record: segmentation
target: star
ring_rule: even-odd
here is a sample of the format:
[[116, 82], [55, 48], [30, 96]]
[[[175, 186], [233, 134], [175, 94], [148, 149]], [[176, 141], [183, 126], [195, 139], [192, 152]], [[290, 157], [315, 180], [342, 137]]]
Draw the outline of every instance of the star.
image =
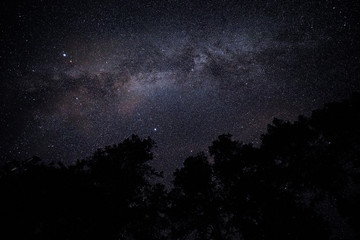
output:
[[[114, 1], [102, 1], [94, 0], [85, 5], [70, 1], [42, 4], [44, 11], [35, 11], [30, 19], [19, 10], [17, 23], [24, 33], [15, 33], [11, 24], [5, 31], [5, 36], [10, 36], [0, 48], [0, 65], [5, 83], [0, 93], [1, 99], [0, 116], [7, 116], [1, 119], [0, 130], [10, 134], [2, 134], [0, 151], [11, 154], [19, 152], [16, 147], [21, 146], [21, 157], [27, 158], [26, 151], [48, 161], [75, 160], [93, 152], [95, 146], [102, 147], [117, 143], [131, 134], [153, 137], [158, 144], [157, 167], [169, 173], [189, 154], [205, 150], [218, 135], [225, 133], [233, 134], [240, 141], [256, 143], [274, 117], [292, 121], [300, 114], [307, 114], [324, 103], [347, 98], [351, 91], [359, 91], [358, 54], [359, 43], [356, 38], [358, 18], [350, 15], [347, 9], [353, 9], [330, 1], [317, 11], [310, 11], [312, 4], [292, 3], [286, 4], [290, 14], [282, 13], [285, 6], [275, 1], [258, 1], [261, 8], [257, 9], [251, 4], [232, 3], [222, 5], [206, 2], [207, 7], [195, 4], [190, 10], [184, 0], [173, 0], [177, 4], [151, 8], [143, 6], [145, 11], [134, 11], [130, 0], [124, 0], [127, 4], [119, 4]], [[82, 8], [81, 17], [69, 10]], [[49, 141], [54, 143], [54, 148], [47, 148]], [[40, 42], [31, 36], [43, 36]], [[227, 15], [225, 22], [217, 22]], [[101, 19], [100, 29], [96, 21]], [[318, 1], [312, 1], [316, 7]], [[98, 2], [103, 2], [100, 9]]]

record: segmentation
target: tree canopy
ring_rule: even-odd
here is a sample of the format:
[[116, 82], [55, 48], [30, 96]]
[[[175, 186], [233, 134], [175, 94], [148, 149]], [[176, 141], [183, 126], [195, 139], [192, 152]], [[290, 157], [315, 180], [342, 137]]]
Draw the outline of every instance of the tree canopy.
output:
[[257, 147], [234, 140], [230, 134], [221, 135], [209, 146], [209, 154], [201, 153], [187, 158], [182, 167], [174, 172], [173, 187], [169, 189], [153, 180], [163, 177], [149, 164], [153, 158], [152, 149], [156, 144], [151, 138], [141, 139], [134, 135], [118, 144], [97, 150], [93, 155], [68, 166], [61, 163], [46, 164], [36, 157], [22, 161], [9, 161], [0, 168], [0, 191], [1, 195], [0, 224], [2, 239], [210, 239], [218, 240], [237, 239], [359, 239], [360, 213], [357, 206], [360, 200], [360, 94], [354, 93], [351, 99], [341, 102], [328, 104], [322, 109], [314, 111], [310, 117], [301, 116], [294, 122], [274, 119], [261, 139], [261, 145]]

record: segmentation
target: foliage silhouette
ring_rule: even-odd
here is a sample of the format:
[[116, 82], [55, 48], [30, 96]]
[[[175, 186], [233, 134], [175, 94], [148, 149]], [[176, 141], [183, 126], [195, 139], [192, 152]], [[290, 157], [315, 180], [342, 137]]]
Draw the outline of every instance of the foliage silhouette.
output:
[[172, 225], [172, 237], [176, 239], [190, 236], [194, 236], [197, 239], [223, 239], [222, 223], [217, 203], [217, 195], [212, 178], [212, 169], [206, 157], [202, 152], [196, 156], [187, 158], [184, 163], [184, 167], [174, 173], [174, 189], [169, 193], [170, 205], [169, 214]]
[[61, 163], [45, 164], [37, 157], [22, 161], [11, 161], [0, 167], [0, 188], [1, 200], [0, 217], [1, 239], [210, 239], [218, 240], [241, 239], [360, 239], [358, 204], [360, 199], [360, 94], [355, 92], [350, 100], [328, 104], [322, 109], [314, 111], [310, 117], [301, 116], [293, 123], [276, 119], [268, 127], [267, 133], [262, 136], [262, 144], [258, 147], [233, 140], [230, 134], [220, 135], [209, 148], [209, 156], [203, 153], [187, 158], [183, 167], [175, 171], [172, 189], [168, 192], [163, 185], [153, 183], [152, 179], [161, 177], [149, 163], [153, 158], [151, 150], [156, 144], [150, 139], [141, 139], [134, 135], [119, 144], [99, 149], [91, 157], [78, 161], [74, 165], [66, 166]]
[[[152, 204], [158, 204], [157, 199], [164, 195], [162, 186], [151, 186], [148, 179], [161, 176], [147, 163], [152, 159], [151, 149], [155, 143], [150, 139], [141, 140], [135, 135], [121, 143], [98, 151], [91, 157], [72, 166], [65, 166], [61, 164], [46, 165], [38, 162], [37, 158], [22, 162], [11, 162], [2, 168], [0, 184], [5, 207], [1, 211], [2, 225], [4, 229], [1, 234], [8, 239], [126, 239], [134, 237], [138, 239], [161, 239], [162, 232], [158, 228], [158, 224], [162, 219], [156, 216], [159, 208], [154, 208]], [[151, 216], [151, 221], [144, 222], [144, 218]], [[141, 237], [138, 237], [139, 229], [143, 229]]]

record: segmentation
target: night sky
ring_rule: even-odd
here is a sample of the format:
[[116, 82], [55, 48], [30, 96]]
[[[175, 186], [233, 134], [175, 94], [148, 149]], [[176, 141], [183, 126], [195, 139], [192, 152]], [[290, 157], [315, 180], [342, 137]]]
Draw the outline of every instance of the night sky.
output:
[[219, 134], [230, 133], [237, 140], [259, 144], [261, 135], [274, 117], [294, 121], [299, 114], [309, 115], [313, 109], [322, 107], [324, 103], [348, 98], [352, 92], [360, 90], [359, 72], [359, 42], [360, 16], [356, 9], [360, 9], [359, 1], [192, 1], [169, 0], [157, 1], [145, 0], [103, 1], [1, 1], [0, 12], [0, 97], [1, 161], [12, 159], [23, 159], [36, 155], [47, 161], [62, 161], [66, 163], [89, 156], [98, 148], [120, 142], [133, 133], [143, 137], [150, 136], [157, 143], [153, 163], [157, 170], [162, 170], [169, 175], [188, 156], [205, 150]]

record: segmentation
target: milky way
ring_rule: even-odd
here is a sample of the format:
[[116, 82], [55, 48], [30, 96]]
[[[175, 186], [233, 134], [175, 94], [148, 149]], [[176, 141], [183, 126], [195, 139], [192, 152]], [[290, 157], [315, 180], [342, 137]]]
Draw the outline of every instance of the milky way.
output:
[[307, 1], [297, 4], [279, 1], [216, 1], [212, 4], [205, 1], [98, 1], [57, 1], [26, 1], [12, 6], [4, 1], [2, 8], [6, 10], [2, 23], [1, 74], [1, 128], [3, 133], [1, 137], [2, 161], [12, 158], [25, 158], [36, 155], [48, 161], [59, 160], [70, 163], [77, 159], [87, 157], [98, 148], [119, 142], [134, 133], [142, 137], [149, 136], [157, 142], [154, 164], [157, 169], [169, 172], [180, 166], [185, 157], [206, 149], [219, 134], [230, 133], [237, 139], [258, 145], [261, 135], [274, 117], [293, 120], [300, 114], [308, 115], [313, 110], [326, 102], [342, 99], [359, 89], [359, 46], [358, 42], [359, 17], [355, 10], [357, 2], [344, 4], [338, 1]]

